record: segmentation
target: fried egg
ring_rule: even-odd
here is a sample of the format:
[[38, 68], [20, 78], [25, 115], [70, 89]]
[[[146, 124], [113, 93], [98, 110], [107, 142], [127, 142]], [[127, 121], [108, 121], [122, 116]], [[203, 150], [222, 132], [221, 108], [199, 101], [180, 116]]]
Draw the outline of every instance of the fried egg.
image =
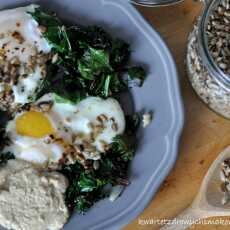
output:
[[12, 83], [13, 79], [11, 69], [9, 69], [10, 75], [7, 72], [1, 71], [0, 96], [4, 98], [3, 96], [6, 91], [10, 92], [12, 98], [11, 103], [7, 104], [12, 107], [12, 100], [13, 100], [13, 104], [18, 103], [22, 104], [28, 102], [40, 83], [40, 81], [44, 78], [43, 74], [44, 70], [41, 66], [35, 64], [28, 66], [32, 59], [36, 59], [36, 54], [46, 54], [50, 52], [51, 48], [45, 38], [43, 37], [38, 24], [32, 17], [29, 12], [34, 12], [36, 5], [29, 5], [29, 6], [0, 11], [0, 50], [1, 64], [0, 68], [5, 70], [7, 65], [17, 69], [17, 81]]
[[103, 99], [99, 97], [88, 97], [77, 104], [73, 104], [64, 102], [57, 102], [55, 94], [47, 94], [37, 101], [36, 104], [29, 109], [16, 114], [15, 118], [9, 122], [6, 128], [6, 133], [10, 140], [10, 144], [6, 146], [4, 151], [9, 151], [14, 153], [17, 158], [41, 165], [48, 165], [51, 163], [59, 163], [66, 151], [70, 146], [75, 149], [81, 152], [86, 159], [91, 159], [96, 160], [100, 158], [102, 153], [107, 151], [115, 136], [123, 133], [125, 128], [125, 119], [123, 111], [119, 103], [114, 98]]

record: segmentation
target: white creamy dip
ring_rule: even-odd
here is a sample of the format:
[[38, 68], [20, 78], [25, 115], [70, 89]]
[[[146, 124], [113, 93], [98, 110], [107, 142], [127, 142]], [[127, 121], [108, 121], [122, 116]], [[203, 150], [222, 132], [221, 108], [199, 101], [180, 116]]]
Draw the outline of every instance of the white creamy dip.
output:
[[0, 169], [0, 224], [7, 229], [22, 230], [57, 230], [62, 228], [69, 216], [68, 210], [64, 201], [64, 193], [68, 185], [67, 180], [64, 176], [56, 172], [40, 172], [31, 166], [31, 164], [18, 160], [10, 160], [5, 167]]

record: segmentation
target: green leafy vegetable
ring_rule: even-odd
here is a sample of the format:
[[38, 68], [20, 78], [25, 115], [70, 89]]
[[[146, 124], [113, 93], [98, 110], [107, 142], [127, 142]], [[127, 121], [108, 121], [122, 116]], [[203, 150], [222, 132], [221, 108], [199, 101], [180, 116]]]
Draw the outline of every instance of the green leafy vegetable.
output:
[[64, 98], [56, 94], [54, 94], [54, 99], [56, 103], [72, 104], [74, 103], [70, 100], [66, 98]]
[[83, 195], [79, 195], [75, 200], [76, 205], [75, 206], [75, 210], [80, 213], [85, 213], [92, 205], [91, 200], [90, 202], [89, 198], [86, 197], [88, 196]]
[[[54, 69], [48, 67], [48, 73], [38, 93], [36, 98], [46, 93], [53, 92], [64, 98], [73, 102], [77, 102], [88, 95], [105, 97], [105, 98], [128, 89], [129, 85], [124, 76], [127, 72], [130, 80], [139, 80], [142, 86], [146, 74], [143, 68], [137, 66], [129, 67], [130, 51], [129, 45], [124, 41], [117, 39], [112, 39], [110, 35], [101, 28], [96, 26], [91, 26], [87, 27], [75, 25], [76, 26], [64, 26], [55, 14], [50, 14], [43, 11], [39, 8], [35, 8], [35, 12], [30, 13], [37, 22], [42, 26], [46, 28], [43, 33], [44, 36], [52, 47], [52, 51], [58, 54], [58, 59], [56, 63], [51, 63], [51, 65], [55, 66]], [[55, 84], [52, 83], [56, 80]], [[60, 72], [62, 73], [60, 77]]]
[[128, 63], [130, 55], [130, 51], [129, 44], [121, 40], [117, 39], [112, 43], [112, 49], [110, 59], [111, 65], [115, 68], [122, 68], [122, 66], [124, 66]]
[[48, 27], [47, 31], [45, 33], [44, 31], [44, 36], [49, 42], [56, 52], [65, 53], [67, 54], [72, 51], [71, 45], [67, 34], [65, 26], [55, 26], [51, 27]]
[[88, 46], [92, 47], [96, 49], [103, 50], [111, 50], [112, 46], [113, 40], [110, 35], [106, 32], [100, 27], [96, 26], [88, 26], [86, 27], [78, 25], [74, 25], [76, 26], [72, 26], [68, 27], [68, 32], [70, 39], [72, 42], [78, 40], [78, 44], [83, 48]]
[[88, 174], [88, 175], [84, 173], [81, 173], [80, 176], [78, 184], [79, 187], [81, 192], [90, 192], [99, 187], [103, 185], [103, 182], [98, 179], [95, 179], [92, 175]]
[[134, 149], [133, 149], [129, 146], [128, 146], [126, 141], [124, 140], [124, 136], [122, 139], [122, 136], [117, 136], [116, 138], [115, 136], [112, 146], [112, 151], [115, 151], [113, 152], [119, 154], [122, 159], [126, 162], [127, 161], [131, 161], [133, 159], [134, 153]]
[[135, 113], [131, 115], [126, 115], [126, 132], [131, 135], [133, 134], [131, 133], [136, 133], [137, 130], [140, 124], [141, 118], [140, 119], [140, 115], [139, 113]]
[[87, 172], [80, 163], [76, 162], [75, 164], [69, 165], [64, 166], [60, 172], [64, 174], [69, 180], [70, 184], [66, 192], [66, 202], [68, 206], [72, 210], [74, 210], [79, 213], [83, 213], [87, 211], [96, 201], [109, 195], [104, 187], [109, 185], [114, 186], [119, 184], [126, 185], [128, 184], [127, 176], [128, 162], [132, 159], [134, 151], [130, 146], [126, 144], [126, 138], [121, 136], [117, 136], [114, 140], [109, 151], [103, 156], [99, 162], [100, 166], [98, 170], [92, 170]]
[[4, 147], [8, 142], [9, 141], [5, 134], [5, 128], [8, 121], [12, 118], [10, 114], [8, 112], [0, 110], [0, 136], [1, 140], [0, 147], [0, 166], [4, 166], [10, 159], [15, 159], [15, 157], [13, 153], [9, 152], [3, 153], [2, 151]]
[[0, 166], [4, 166], [8, 161], [8, 160], [12, 159], [16, 159], [15, 158], [14, 154], [13, 154], [9, 152], [5, 153], [1, 153], [0, 156]]
[[47, 13], [41, 10], [39, 9], [41, 8], [37, 8], [33, 11], [35, 12], [29, 12], [27, 13], [31, 14], [34, 19], [42, 25], [52, 27], [61, 25], [61, 22], [60, 21], [54, 13], [50, 14]]
[[40, 8], [36, 8], [34, 12], [29, 12], [32, 16], [37, 22], [44, 27], [44, 30], [43, 35], [48, 41], [53, 48], [58, 52], [63, 53], [67, 53], [72, 51], [71, 46], [66, 30], [65, 26], [63, 26], [61, 22], [57, 17], [55, 14], [49, 14], [45, 12], [40, 10]]
[[135, 80], [135, 79], [139, 80], [139, 86], [142, 86], [146, 76], [145, 70], [141, 67], [130, 67], [128, 70], [128, 75], [131, 80]]
[[74, 80], [70, 79], [72, 78], [69, 74], [69, 73], [65, 71], [65, 68], [59, 68], [58, 69], [56, 65], [49, 64], [48, 66], [47, 64], [47, 75], [45, 79], [40, 86], [37, 94], [35, 100], [39, 98], [43, 95], [50, 92], [56, 94], [55, 100], [56, 99], [60, 104], [61, 100], [63, 102], [70, 102], [75, 104], [82, 100], [83, 99], [88, 95], [80, 78], [75, 78]]
[[0, 155], [4, 147], [9, 141], [5, 134], [5, 130], [7, 122], [12, 118], [11, 114], [8, 113], [8, 112], [0, 110], [0, 140], [1, 138], [0, 147]]
[[80, 73], [82, 76], [83, 77], [89, 80], [94, 80], [96, 75], [99, 75], [104, 72], [109, 71], [107, 72], [112, 71], [112, 69], [109, 63], [109, 54], [103, 50], [98, 50], [91, 47], [89, 47], [84, 53], [82, 57], [78, 62], [78, 69]]
[[103, 95], [106, 97], [110, 96], [109, 95], [109, 93], [111, 78], [114, 76], [110, 75], [107, 75], [104, 82], [105, 82], [104, 85]]

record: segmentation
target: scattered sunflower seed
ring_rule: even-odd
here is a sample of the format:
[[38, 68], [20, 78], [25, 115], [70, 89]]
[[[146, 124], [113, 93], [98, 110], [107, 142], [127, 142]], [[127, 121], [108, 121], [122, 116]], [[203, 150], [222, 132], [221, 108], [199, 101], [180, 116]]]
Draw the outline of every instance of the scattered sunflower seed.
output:
[[148, 113], [143, 114], [143, 119], [142, 117], [143, 124], [144, 129], [146, 127], [151, 123], [152, 119], [152, 115], [149, 111]]

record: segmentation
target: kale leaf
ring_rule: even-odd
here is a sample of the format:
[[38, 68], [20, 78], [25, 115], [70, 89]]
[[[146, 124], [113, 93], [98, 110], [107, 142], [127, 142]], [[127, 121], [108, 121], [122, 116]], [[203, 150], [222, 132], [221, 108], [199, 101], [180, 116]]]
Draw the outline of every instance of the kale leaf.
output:
[[5, 153], [0, 153], [0, 166], [3, 166], [7, 164], [8, 160], [13, 159], [15, 159], [15, 157], [13, 153], [9, 152]]
[[109, 195], [104, 186], [114, 186], [119, 184], [126, 185], [129, 183], [127, 179], [127, 175], [128, 165], [129, 161], [132, 160], [134, 150], [127, 145], [125, 137], [121, 136], [117, 136], [112, 144], [110, 149], [99, 161], [100, 167], [96, 170], [86, 171], [81, 164], [77, 162], [71, 165], [66, 165], [59, 171], [63, 174], [68, 178], [69, 182], [69, 186], [66, 191], [65, 196], [66, 203], [70, 210], [75, 211], [79, 213], [83, 213], [87, 211], [95, 202]]
[[115, 137], [113, 141], [111, 151], [112, 151], [116, 154], [120, 155], [123, 161], [127, 162], [132, 160], [134, 155], [134, 149], [132, 149], [130, 145], [129, 147], [127, 144], [128, 142], [121, 136], [119, 135]]
[[[111, 36], [100, 27], [96, 26], [82, 26], [78, 25], [72, 26], [63, 26], [62, 22], [58, 19], [56, 15], [42, 11], [41, 8], [36, 8], [34, 12], [30, 13], [35, 20], [42, 26], [45, 28], [43, 34], [51, 46], [53, 53], [58, 55], [57, 61], [50, 64], [56, 66], [53, 68], [47, 68], [47, 75], [40, 89], [37, 93], [37, 98], [45, 93], [52, 91], [54, 92], [63, 98], [76, 103], [88, 95], [99, 96], [106, 98], [128, 89], [129, 85], [127, 81], [138, 80], [140, 86], [143, 84], [146, 74], [143, 68], [138, 66], [129, 67], [130, 53], [131, 55], [129, 44], [119, 39], [112, 39]], [[126, 72], [128, 75], [128, 80], [125, 78]], [[55, 80], [57, 84], [53, 84]]]
[[112, 49], [110, 57], [110, 61], [113, 68], [118, 69], [122, 69], [128, 63], [130, 56], [130, 49], [129, 44], [121, 40], [117, 39], [113, 41], [112, 45]]
[[61, 23], [57, 16], [53, 13], [49, 14], [44, 11], [43, 11], [38, 7], [36, 8], [35, 8], [34, 12], [29, 12], [27, 13], [31, 14], [34, 19], [40, 24], [44, 26], [51, 27], [57, 26], [61, 25]]
[[[5, 134], [5, 129], [8, 121], [12, 118], [12, 114], [9, 113], [5, 111], [0, 110], [0, 140], [1, 138], [0, 147], [0, 155], [4, 147], [9, 141], [6, 135]], [[4, 155], [3, 159], [5, 157]], [[0, 161], [1, 163], [1, 159]]]
[[87, 48], [81, 58], [78, 62], [78, 69], [82, 77], [89, 80], [93, 80], [95, 79], [95, 75], [99, 75], [104, 72], [106, 72], [113, 71], [110, 65], [109, 60], [109, 55], [106, 51], [102, 50], [98, 50], [94, 48], [90, 47]]
[[139, 128], [141, 120], [140, 114], [139, 113], [135, 113], [131, 115], [126, 115], [126, 130], [125, 132], [131, 135], [134, 133], [136, 133], [138, 128]]
[[63, 26], [61, 22], [58, 18], [55, 13], [49, 14], [44, 11], [41, 11], [40, 8], [36, 8], [34, 12], [29, 12], [32, 16], [37, 22], [44, 27], [43, 35], [47, 40], [52, 47], [58, 52], [62, 53], [66, 53], [71, 52], [71, 46], [66, 30], [65, 26]]
[[142, 86], [146, 77], [146, 74], [144, 69], [142, 68], [144, 67], [137, 67], [136, 66], [128, 68], [128, 75], [130, 80], [138, 80], [138, 85], [141, 86]]
[[35, 100], [36, 100], [42, 96], [47, 93], [55, 93], [56, 95], [55, 99], [60, 103], [61, 102], [66, 102], [77, 103], [83, 99], [88, 95], [84, 85], [84, 82], [82, 82], [81, 78], [77, 77], [73, 78], [64, 67], [52, 64], [48, 64], [47, 67], [47, 75], [46, 77], [41, 84], [38, 90]]
[[10, 159], [15, 159], [15, 157], [13, 153], [9, 152], [3, 153], [2, 151], [4, 147], [5, 144], [9, 141], [5, 134], [5, 128], [8, 121], [12, 118], [10, 114], [8, 112], [0, 110], [0, 136], [1, 140], [0, 147], [0, 166], [4, 166]]

